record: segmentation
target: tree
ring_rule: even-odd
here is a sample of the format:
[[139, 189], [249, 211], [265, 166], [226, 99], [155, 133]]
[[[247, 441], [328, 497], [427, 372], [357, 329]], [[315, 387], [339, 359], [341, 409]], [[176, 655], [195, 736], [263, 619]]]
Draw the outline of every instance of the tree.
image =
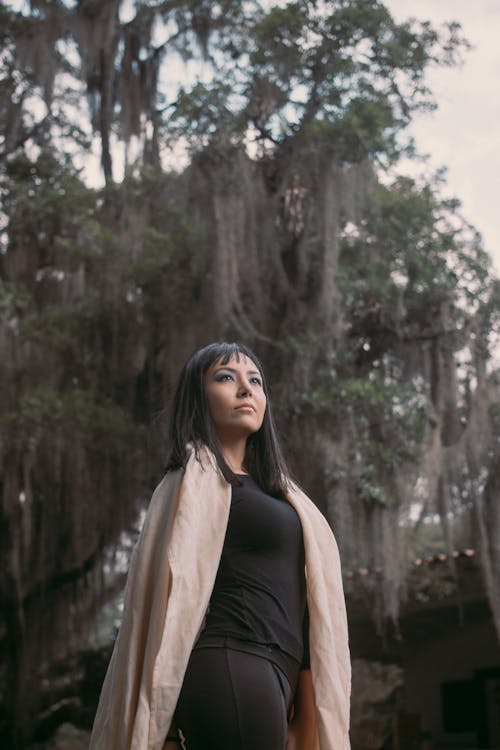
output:
[[[346, 568], [362, 567], [380, 634], [397, 624], [412, 549], [422, 544], [419, 521], [437, 512], [442, 520], [442, 546], [478, 545], [494, 619], [500, 632], [498, 538], [498, 388], [493, 355], [498, 328], [498, 288], [476, 232], [461, 218], [459, 202], [441, 199], [441, 180], [378, 179], [382, 171], [412, 147], [403, 140], [404, 128], [417, 108], [434, 106], [424, 75], [430, 63], [452, 64], [466, 46], [455, 24], [440, 32], [425, 23], [396, 24], [382, 4], [373, 0], [277, 3], [179, 0], [137, 2], [131, 10], [116, 0], [34, 3], [17, 10], [1, 4], [3, 45], [0, 115], [5, 135], [0, 156], [3, 231], [0, 271], [1, 420], [0, 588], [2, 648], [8, 655], [3, 735], [12, 747], [24, 747], [34, 731], [43, 732], [57, 695], [32, 686], [49, 683], [62, 656], [77, 651], [95, 608], [114, 588], [102, 564], [160, 475], [162, 440], [147, 429], [169, 398], [180, 364], [196, 345], [221, 337], [240, 337], [259, 350], [269, 372], [282, 431], [296, 472], [335, 527]], [[79, 150], [95, 136], [100, 140], [105, 189], [86, 187], [77, 169]], [[204, 66], [198, 81], [163, 89], [164, 76], [179, 57]], [[128, 151], [123, 182], [113, 181], [114, 142]], [[177, 171], [161, 166], [181, 150], [185, 162]]]
[[[407, 124], [413, 111], [434, 106], [425, 82], [425, 72], [430, 63], [454, 64], [465, 45], [458, 24], [449, 23], [443, 33], [415, 20], [398, 25], [379, 0], [336, 1], [327, 5], [313, 1], [282, 2], [272, 6], [255, 0], [221, 0], [217, 3], [188, 0], [152, 0], [135, 3], [133, 17], [122, 21], [125, 11], [120, 0], [81, 0], [73, 6], [59, 0], [55, 3], [37, 2], [15, 13], [3, 2], [4, 40], [8, 51], [4, 64], [4, 118], [9, 124], [7, 152], [37, 136], [26, 124], [33, 110], [33, 95], [43, 101], [48, 114], [40, 120], [48, 125], [64, 115], [65, 128], [71, 136], [82, 119], [82, 110], [71, 113], [62, 106], [71, 84], [79, 94], [83, 78], [88, 99], [90, 124], [100, 139], [103, 171], [108, 183], [112, 178], [112, 136], [128, 145], [133, 137], [142, 139], [144, 161], [158, 165], [161, 142], [176, 133], [183, 138], [212, 133], [219, 128], [229, 137], [254, 139], [265, 149], [285, 142], [314, 122], [330, 125], [338, 147], [342, 144], [352, 158], [369, 153], [383, 159], [395, 158], [399, 150], [396, 135]], [[176, 61], [176, 54], [187, 60], [202, 59], [210, 72], [207, 82], [197, 82], [192, 89], [177, 85], [170, 97], [161, 89], [159, 70]], [[23, 94], [13, 95], [19, 73], [24, 77]], [[208, 109], [198, 121], [206, 102]]]

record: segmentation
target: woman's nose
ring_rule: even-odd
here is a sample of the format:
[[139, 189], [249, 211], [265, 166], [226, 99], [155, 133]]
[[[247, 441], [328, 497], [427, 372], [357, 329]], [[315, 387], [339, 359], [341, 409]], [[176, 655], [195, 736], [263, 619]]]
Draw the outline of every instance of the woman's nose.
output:
[[239, 393], [240, 395], [244, 395], [251, 394], [251, 387], [250, 383], [245, 381], [241, 381], [240, 384], [239, 389]]

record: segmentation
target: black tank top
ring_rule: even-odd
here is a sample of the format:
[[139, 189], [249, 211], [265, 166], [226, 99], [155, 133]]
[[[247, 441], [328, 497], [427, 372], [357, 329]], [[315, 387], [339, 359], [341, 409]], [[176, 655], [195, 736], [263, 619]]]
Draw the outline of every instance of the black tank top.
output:
[[303, 668], [309, 668], [308, 627], [304, 562], [304, 550], [301, 523], [293, 507], [287, 501], [265, 494], [250, 476], [238, 476], [242, 486], [233, 486], [229, 519], [223, 549], [204, 628], [198, 642], [201, 646], [205, 637], [227, 636], [278, 648], [300, 663]]

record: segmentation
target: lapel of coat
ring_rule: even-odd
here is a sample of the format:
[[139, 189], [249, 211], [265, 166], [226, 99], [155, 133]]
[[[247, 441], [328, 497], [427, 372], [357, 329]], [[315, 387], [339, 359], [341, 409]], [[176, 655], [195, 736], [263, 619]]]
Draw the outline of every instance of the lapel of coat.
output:
[[168, 728], [176, 705], [191, 652], [203, 623], [215, 580], [222, 551], [230, 509], [231, 487], [223, 478], [211, 453], [205, 449], [200, 449], [199, 459], [192, 451], [181, 483], [178, 503], [167, 552], [171, 583], [162, 638], [153, 673], [153, 689], [149, 747], [156, 747]]
[[299, 516], [302, 525], [305, 553], [311, 668], [318, 725], [318, 735], [316, 739], [316, 747], [322, 750], [349, 750], [349, 716], [351, 672], [346, 613], [338, 548], [332, 531], [325, 518], [312, 501], [294, 484], [286, 496]]

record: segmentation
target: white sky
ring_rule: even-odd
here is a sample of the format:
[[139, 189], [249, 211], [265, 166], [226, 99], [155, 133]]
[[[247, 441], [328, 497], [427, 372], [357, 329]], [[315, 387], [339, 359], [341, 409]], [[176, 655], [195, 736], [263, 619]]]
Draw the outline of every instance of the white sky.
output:
[[420, 150], [429, 154], [431, 164], [436, 167], [447, 165], [449, 192], [461, 200], [465, 217], [482, 233], [485, 248], [493, 258], [497, 276], [500, 275], [500, 6], [500, 0], [384, 0], [397, 21], [413, 16], [437, 25], [445, 21], [456, 20], [462, 24], [463, 32], [473, 47], [465, 56], [461, 68], [433, 69], [428, 76], [428, 84], [434, 93], [438, 104], [438, 111], [417, 116], [411, 129]]

